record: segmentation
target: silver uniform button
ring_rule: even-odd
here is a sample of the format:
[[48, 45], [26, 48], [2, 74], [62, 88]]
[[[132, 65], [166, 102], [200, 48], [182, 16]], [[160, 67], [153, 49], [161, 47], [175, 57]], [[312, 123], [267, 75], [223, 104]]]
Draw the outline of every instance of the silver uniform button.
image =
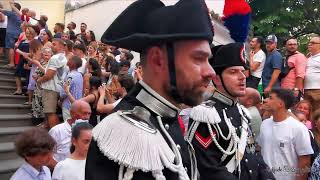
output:
[[252, 170], [249, 170], [249, 173], [252, 174]]
[[188, 171], [187, 167], [183, 168], [186, 170], [184, 171]]
[[248, 159], [245, 159], [245, 162], [248, 163]]
[[168, 130], [170, 126], [167, 124], [165, 124], [165, 129]]
[[181, 148], [181, 147], [178, 143], [177, 145], [177, 148], [180, 152]]

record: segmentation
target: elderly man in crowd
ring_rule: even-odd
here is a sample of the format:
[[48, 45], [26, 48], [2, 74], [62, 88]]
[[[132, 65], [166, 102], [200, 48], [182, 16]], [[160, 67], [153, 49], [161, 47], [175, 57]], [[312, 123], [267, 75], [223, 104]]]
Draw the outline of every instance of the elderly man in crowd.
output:
[[91, 109], [89, 104], [88, 103], [84, 101], [79, 100], [74, 102], [71, 106], [70, 111], [71, 118], [69, 119], [65, 122], [57, 125], [50, 130], [49, 133], [54, 139], [57, 143], [56, 148], [53, 155], [53, 158], [50, 163], [50, 168], [53, 169], [57, 163], [65, 159], [70, 155], [71, 137], [71, 130], [72, 124], [73, 124], [78, 120], [84, 120], [88, 121], [90, 117], [91, 113]]
[[314, 110], [316, 110], [320, 108], [320, 75], [320, 36], [316, 36], [311, 38], [308, 44], [308, 49], [311, 55], [308, 60], [307, 64], [306, 71], [304, 86], [305, 91], [304, 94], [304, 98], [309, 101], [310, 101]]
[[254, 137], [255, 140], [256, 138], [257, 137], [258, 137], [260, 130], [260, 126], [262, 122], [262, 119], [259, 110], [259, 106], [261, 101], [261, 97], [259, 92], [256, 89], [248, 87], [245, 92], [245, 96], [239, 98], [241, 104], [247, 108], [251, 117], [251, 125]]

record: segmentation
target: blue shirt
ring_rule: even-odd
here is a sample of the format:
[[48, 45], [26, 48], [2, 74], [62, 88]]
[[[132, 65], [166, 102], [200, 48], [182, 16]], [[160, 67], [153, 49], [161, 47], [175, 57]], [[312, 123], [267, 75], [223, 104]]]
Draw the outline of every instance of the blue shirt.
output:
[[[272, 74], [275, 68], [281, 70], [282, 64], [282, 57], [280, 53], [277, 51], [275, 50], [270, 53], [268, 53], [266, 59], [262, 75], [262, 84], [263, 88], [266, 88], [268, 85], [271, 79]], [[278, 79], [273, 86], [274, 87], [280, 87], [280, 83]]]
[[[68, 81], [70, 81], [70, 92], [75, 99], [77, 100], [81, 98], [82, 98], [83, 92], [83, 78], [81, 73], [76, 70], [72, 70], [74, 71], [69, 72], [65, 78], [65, 82]], [[62, 105], [62, 107], [67, 108], [65, 109], [70, 109], [71, 105], [69, 98], [68, 99], [66, 93], [63, 88], [60, 92], [60, 97], [64, 98]]]
[[51, 180], [51, 173], [48, 167], [44, 166], [42, 166], [40, 171], [37, 170], [32, 166], [29, 164], [30, 163], [24, 162], [20, 167], [14, 174], [10, 179], [11, 180]]
[[7, 10], [3, 11], [4, 15], [6, 15], [8, 18], [7, 30], [5, 31], [9, 34], [10, 34], [14, 35], [19, 36], [20, 32], [21, 34], [21, 30], [20, 26], [22, 22], [20, 17], [15, 13], [11, 11], [5, 11]]

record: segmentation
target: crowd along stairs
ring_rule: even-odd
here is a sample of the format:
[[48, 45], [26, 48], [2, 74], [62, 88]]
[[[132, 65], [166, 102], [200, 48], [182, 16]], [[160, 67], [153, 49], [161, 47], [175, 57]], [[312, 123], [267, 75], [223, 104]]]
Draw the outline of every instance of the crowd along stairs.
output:
[[8, 62], [5, 58], [0, 56], [0, 180], [9, 180], [11, 176], [20, 165], [24, 161], [15, 153], [14, 144], [14, 140], [17, 134], [31, 127], [32, 126], [31, 106], [23, 104], [27, 101], [27, 96], [11, 95], [16, 90], [15, 85], [15, 79], [14, 74], [15, 70], [4, 67]]

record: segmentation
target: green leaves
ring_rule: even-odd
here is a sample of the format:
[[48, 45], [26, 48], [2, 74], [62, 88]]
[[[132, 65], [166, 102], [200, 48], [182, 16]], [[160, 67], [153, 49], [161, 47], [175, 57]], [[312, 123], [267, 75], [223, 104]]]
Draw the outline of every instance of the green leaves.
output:
[[259, 0], [251, 0], [249, 2], [252, 8], [253, 13], [252, 18], [252, 23], [251, 27], [254, 35], [258, 35], [266, 37], [269, 34], [276, 34], [280, 42], [280, 43], [286, 39], [291, 36], [298, 37], [312, 33], [320, 33], [320, 0]]

